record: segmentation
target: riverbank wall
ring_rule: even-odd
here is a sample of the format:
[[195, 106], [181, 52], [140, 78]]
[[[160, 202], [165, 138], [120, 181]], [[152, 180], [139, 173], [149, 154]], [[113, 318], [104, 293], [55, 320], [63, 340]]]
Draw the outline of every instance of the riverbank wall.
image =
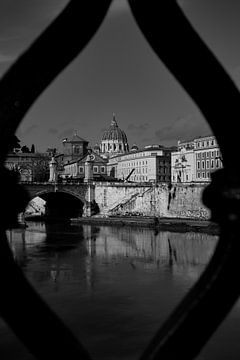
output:
[[202, 202], [202, 193], [206, 186], [206, 184], [164, 184], [152, 184], [112, 183], [95, 183], [95, 200], [99, 208], [100, 215], [105, 216], [123, 216], [127, 214], [141, 216], [155, 216], [161, 218], [195, 219], [202, 220], [210, 220], [210, 212], [208, 208], [206, 208]]

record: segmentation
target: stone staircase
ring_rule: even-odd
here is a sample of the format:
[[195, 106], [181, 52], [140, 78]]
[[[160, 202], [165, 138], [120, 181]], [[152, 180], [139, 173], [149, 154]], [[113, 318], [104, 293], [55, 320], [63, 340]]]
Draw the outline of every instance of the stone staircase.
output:
[[149, 188], [143, 192], [137, 192], [124, 197], [124, 198], [117, 202], [109, 208], [105, 210], [100, 214], [104, 216], [116, 215], [120, 212], [122, 214], [124, 214], [126, 212], [130, 212], [132, 211], [128, 208], [130, 207], [132, 202], [136, 200], [138, 197], [142, 197], [147, 193], [152, 191], [153, 190], [152, 186], [151, 188]]

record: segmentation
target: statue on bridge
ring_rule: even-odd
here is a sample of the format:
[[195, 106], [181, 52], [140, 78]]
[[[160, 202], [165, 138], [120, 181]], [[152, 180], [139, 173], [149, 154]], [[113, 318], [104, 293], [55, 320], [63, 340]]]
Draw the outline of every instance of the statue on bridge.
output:
[[52, 156], [50, 163], [49, 161], [49, 165], [50, 173], [49, 182], [57, 182], [58, 177], [57, 170], [57, 160], [56, 162], [55, 158], [53, 153]]
[[86, 158], [85, 165], [85, 173], [84, 182], [86, 182], [88, 183], [93, 181], [93, 163], [95, 159], [95, 156], [89, 148], [88, 154]]

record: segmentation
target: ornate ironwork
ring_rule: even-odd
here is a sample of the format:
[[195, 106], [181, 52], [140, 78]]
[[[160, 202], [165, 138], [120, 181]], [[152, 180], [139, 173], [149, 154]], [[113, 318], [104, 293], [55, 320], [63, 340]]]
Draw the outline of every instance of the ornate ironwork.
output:
[[[234, 281], [240, 267], [238, 256], [240, 248], [239, 235], [239, 188], [239, 170], [236, 166], [238, 149], [238, 132], [232, 131], [239, 114], [240, 95], [235, 85], [214, 56], [197, 34], [183, 14], [175, 1], [171, 0], [164, 1], [154, 0], [147, 1], [129, 0], [130, 7], [138, 25], [155, 52], [185, 89], [199, 107], [212, 129], [219, 143], [223, 157], [224, 169], [214, 174], [212, 183], [206, 190], [202, 199], [212, 211], [212, 219], [219, 222], [221, 230], [220, 239], [213, 257], [199, 280], [159, 331], [143, 354], [141, 359], [193, 359], [198, 353], [225, 317], [239, 296], [240, 288], [239, 281]], [[16, 62], [0, 81], [0, 128], [2, 139], [0, 146], [2, 186], [9, 195], [10, 206], [1, 209], [0, 275], [1, 281], [0, 313], [5, 320], [36, 358], [43, 359], [62, 357], [70, 359], [90, 359], [88, 353], [56, 315], [47, 306], [31, 287], [14, 261], [7, 242], [5, 229], [14, 226], [18, 213], [24, 209], [28, 201], [28, 197], [17, 182], [17, 178], [10, 174], [3, 166], [9, 144], [18, 125], [34, 101], [51, 82], [79, 53], [89, 41], [100, 25], [112, 0], [86, 1], [72, 0], [57, 18]], [[13, 202], [17, 206], [12, 210]]]

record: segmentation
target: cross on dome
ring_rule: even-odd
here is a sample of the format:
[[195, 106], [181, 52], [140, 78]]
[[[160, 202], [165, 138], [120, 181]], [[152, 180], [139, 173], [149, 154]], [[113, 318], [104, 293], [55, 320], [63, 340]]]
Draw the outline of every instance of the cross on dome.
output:
[[118, 126], [117, 123], [115, 113], [113, 113], [113, 118], [111, 122], [111, 125], [114, 126]]

